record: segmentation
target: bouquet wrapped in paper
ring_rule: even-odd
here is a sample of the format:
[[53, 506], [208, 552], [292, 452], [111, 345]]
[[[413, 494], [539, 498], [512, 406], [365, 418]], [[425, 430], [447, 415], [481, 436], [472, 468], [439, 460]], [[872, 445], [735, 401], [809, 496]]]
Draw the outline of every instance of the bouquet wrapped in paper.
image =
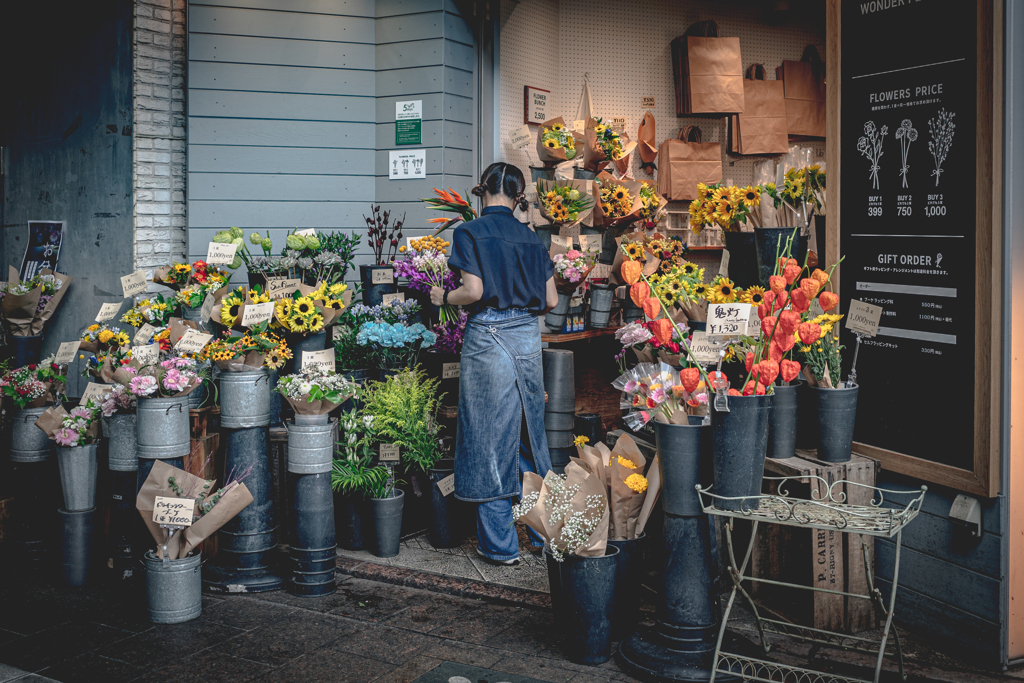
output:
[[44, 407], [51, 404], [65, 392], [66, 377], [61, 366], [56, 365], [53, 361], [55, 357], [51, 356], [37, 363], [8, 371], [0, 376], [0, 392], [19, 409]]
[[[188, 556], [197, 545], [210, 536], [252, 502], [253, 497], [242, 481], [250, 472], [230, 473], [226, 485], [219, 489], [214, 489], [214, 480], [205, 480], [157, 459], [137, 496], [136, 507], [157, 545], [156, 556], [163, 559], [165, 547], [168, 560], [180, 559]], [[155, 499], [159, 497], [182, 498], [194, 501], [192, 524], [179, 533], [173, 533], [154, 519]]]
[[572, 226], [578, 224], [592, 226], [594, 201], [592, 195], [592, 182], [587, 180], [549, 181], [541, 179], [537, 181], [537, 190], [540, 209], [542, 216], [555, 225], [564, 226]]
[[609, 125], [604, 123], [601, 118], [589, 118], [587, 122], [584, 135], [584, 169], [595, 172], [600, 172], [612, 162], [617, 161], [629, 155], [636, 143], [624, 138]]
[[177, 397], [189, 394], [205, 381], [204, 370], [194, 358], [172, 357], [165, 360], [143, 365], [136, 358], [113, 372], [113, 380], [125, 386], [135, 397]]
[[322, 280], [317, 286], [301, 284], [291, 296], [280, 299], [275, 303], [274, 318], [274, 326], [287, 332], [305, 335], [316, 334], [339, 319], [350, 302], [352, 292], [345, 283], [329, 284]]
[[602, 173], [598, 176], [596, 185], [599, 199], [594, 211], [594, 227], [608, 229], [632, 223], [640, 219], [644, 204], [641, 194], [643, 183], [634, 180], [624, 179], [616, 179], [608, 173]]
[[557, 561], [562, 561], [567, 554], [588, 557], [604, 556], [607, 547], [609, 512], [604, 482], [596, 475], [574, 462], [569, 462], [563, 476], [551, 471], [542, 479], [534, 473], [524, 473], [522, 503], [513, 507], [513, 518], [522, 521], [544, 538], [546, 547]]
[[554, 265], [554, 276], [557, 290], [563, 293], [570, 293], [582, 284], [596, 265], [599, 254], [596, 250], [582, 251], [574, 248], [568, 249], [553, 242], [549, 253]]
[[264, 367], [274, 370], [278, 369], [293, 356], [284, 339], [268, 330], [268, 323], [261, 323], [252, 327], [241, 337], [233, 337], [226, 334], [222, 338], [211, 341], [205, 346], [201, 354], [202, 359], [214, 362], [222, 370], [230, 372], [239, 372], [254, 371]]
[[593, 446], [587, 445], [585, 437], [579, 438], [576, 443], [580, 464], [601, 479], [605, 484], [610, 509], [609, 540], [631, 540], [641, 536], [660, 492], [660, 475], [656, 460], [649, 469], [649, 476], [644, 476], [646, 460], [631, 437], [623, 434], [617, 441], [614, 448], [610, 450], [605, 444], [599, 442]]
[[45, 434], [59, 446], [66, 447], [82, 446], [95, 443], [102, 437], [100, 404], [90, 399], [86, 406], [78, 406], [71, 409], [70, 413], [61, 406], [50, 407], [36, 420], [35, 425], [41, 429]]
[[72, 278], [45, 268], [33, 278], [24, 282], [20, 281], [18, 271], [10, 266], [8, 282], [0, 290], [0, 319], [11, 336], [34, 336], [42, 334], [46, 323], [53, 315], [67, 290]]
[[177, 262], [158, 268], [154, 271], [153, 282], [177, 291], [182, 290], [193, 285], [205, 287], [213, 287], [213, 291], [227, 285], [231, 275], [223, 270], [202, 260], [198, 260], [190, 264], [186, 262]]
[[258, 287], [250, 288], [241, 286], [231, 290], [223, 288], [213, 294], [215, 302], [210, 319], [228, 328], [241, 330], [245, 329], [242, 325], [246, 308], [255, 304], [271, 302], [270, 296]]
[[356, 385], [349, 379], [332, 371], [325, 372], [318, 370], [310, 372], [288, 375], [280, 379], [276, 389], [288, 402], [298, 415], [323, 415], [329, 413], [354, 395], [356, 391]]
[[537, 137], [537, 153], [541, 163], [546, 167], [552, 167], [576, 157], [578, 152], [578, 147], [582, 144], [583, 138], [578, 134], [568, 130], [562, 117], [557, 117], [544, 123]]

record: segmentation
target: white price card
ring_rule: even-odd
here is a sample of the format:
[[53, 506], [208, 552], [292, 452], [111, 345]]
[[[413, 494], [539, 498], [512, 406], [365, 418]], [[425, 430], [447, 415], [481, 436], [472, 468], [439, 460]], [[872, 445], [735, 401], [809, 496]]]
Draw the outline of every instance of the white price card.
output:
[[144, 344], [150, 340], [156, 331], [155, 327], [147, 323], [145, 323], [133, 337], [133, 344]]
[[335, 353], [334, 349], [326, 349], [315, 351], [301, 351], [301, 359], [300, 370], [305, 372], [314, 370], [331, 371], [335, 370]]
[[813, 319], [819, 316], [824, 314], [819, 298], [815, 296], [815, 298], [812, 302], [808, 313], [809, 319]]
[[601, 249], [602, 235], [595, 235], [591, 234], [587, 235], [580, 234], [578, 237], [581, 250], [586, 251], [596, 251]]
[[110, 385], [89, 382], [84, 391], [81, 399], [79, 405], [86, 405], [90, 399], [94, 400], [94, 403], [98, 402], [97, 399], [99, 399], [111, 392], [113, 387]]
[[552, 244], [560, 246], [566, 249], [572, 249], [572, 238], [559, 235], [552, 235], [551, 238]]
[[382, 444], [379, 445], [379, 462], [396, 462], [400, 461], [400, 455], [399, 446], [392, 444]]
[[252, 304], [246, 304], [243, 311], [242, 319], [240, 324], [244, 327], [250, 327], [257, 324], [268, 321], [273, 317], [275, 303], [272, 301]]
[[533, 203], [538, 201], [538, 194], [537, 190], [536, 183], [528, 183], [525, 188], [524, 192], [525, 198], [529, 203]]
[[208, 294], [204, 300], [201, 310], [201, 316], [204, 321], [211, 318], [213, 309], [216, 304], [213, 294]]
[[372, 284], [389, 284], [394, 282], [394, 272], [392, 268], [388, 267], [389, 268], [374, 268], [372, 272]]
[[437, 486], [444, 497], [446, 497], [453, 493], [455, 489], [455, 477], [454, 473], [437, 482]]
[[410, 180], [426, 178], [426, 149], [416, 150], [393, 150], [389, 151], [388, 171], [390, 180]]
[[144, 270], [138, 270], [130, 274], [120, 277], [123, 290], [124, 297], [128, 298], [146, 291], [148, 286]]
[[276, 300], [290, 297], [298, 288], [301, 281], [298, 279], [287, 278], [283, 279], [272, 279], [267, 281], [267, 293], [271, 299]]
[[238, 245], [232, 244], [226, 244], [211, 242], [208, 247], [208, 251], [206, 259], [207, 263], [214, 264], [231, 264], [234, 260], [236, 251]]
[[729, 251], [727, 249], [723, 249], [718, 274], [723, 277], [728, 277], [728, 269], [730, 257]]
[[719, 351], [714, 346], [709, 343], [706, 331], [694, 330], [690, 347], [690, 349], [698, 363], [708, 363], [717, 362], [719, 355]]
[[870, 304], [857, 300], [851, 300], [848, 314], [846, 317], [846, 328], [854, 332], [858, 332], [864, 335], [872, 337], [876, 336], [878, 329], [882, 312], [882, 307]]
[[175, 345], [176, 350], [183, 353], [197, 353], [201, 351], [209, 341], [213, 338], [213, 334], [205, 334], [193, 329], [188, 329]]
[[308, 228], [310, 229], [297, 230], [294, 234], [301, 236], [316, 236], [316, 228]]
[[731, 303], [733, 304], [712, 304], [708, 306], [707, 317], [707, 336], [713, 338], [736, 338], [746, 334], [751, 305], [747, 304]]
[[442, 363], [442, 379], [452, 379], [460, 377], [460, 362], [456, 362], [452, 363]]
[[156, 496], [155, 501], [152, 521], [161, 525], [184, 526], [192, 526], [195, 503], [194, 499]]
[[626, 120], [625, 121], [625, 117], [613, 117], [611, 120], [611, 127], [613, 128], [624, 129]]
[[653, 108], [656, 106], [655, 103], [656, 100], [654, 96], [641, 96], [641, 108]]
[[390, 305], [394, 302], [401, 303], [405, 301], [405, 294], [400, 292], [398, 293], [386, 293], [382, 295], [382, 305]]
[[63, 365], [72, 362], [81, 345], [81, 341], [61, 343], [55, 356], [54, 363], [58, 365]]
[[121, 303], [105, 303], [101, 305], [100, 310], [95, 319], [96, 322], [104, 322], [114, 318], [121, 307]]
[[573, 125], [573, 130], [579, 133], [583, 133], [586, 127], [587, 120], [574, 120]]
[[156, 364], [159, 360], [159, 355], [160, 349], [159, 344], [153, 344], [142, 346], [132, 346], [132, 355], [133, 359], [137, 360], [143, 365], [151, 365]]
[[509, 131], [509, 136], [513, 149], [519, 149], [530, 144], [531, 138], [529, 124], [524, 124], [522, 127]]
[[759, 339], [761, 334], [761, 321], [757, 307], [751, 306], [747, 327], [747, 335], [754, 339]]

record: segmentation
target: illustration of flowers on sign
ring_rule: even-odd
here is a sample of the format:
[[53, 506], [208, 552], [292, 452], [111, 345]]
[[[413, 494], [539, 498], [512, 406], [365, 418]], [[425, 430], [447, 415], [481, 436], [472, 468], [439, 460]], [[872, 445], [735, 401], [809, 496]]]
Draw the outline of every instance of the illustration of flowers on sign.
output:
[[902, 159], [903, 165], [900, 172], [902, 179], [902, 186], [907, 189], [908, 186], [907, 175], [909, 170], [908, 155], [910, 146], [918, 137], [918, 131], [912, 127], [912, 122], [908, 119], [904, 119], [895, 133], [895, 138], [900, 141], [902, 153]]
[[888, 133], [888, 125], [883, 125], [879, 130], [873, 121], [869, 121], [864, 124], [864, 135], [858, 139], [857, 148], [860, 153], [871, 161], [870, 176], [873, 183], [873, 189], [879, 189], [878, 173], [880, 169], [879, 161], [883, 153], [882, 149], [884, 138]]
[[928, 144], [928, 148], [934, 159], [935, 167], [931, 174], [936, 180], [937, 187], [943, 170], [942, 166], [950, 149], [955, 130], [955, 124], [953, 120], [955, 114], [942, 108], [936, 116], [928, 121], [929, 132], [932, 138]]

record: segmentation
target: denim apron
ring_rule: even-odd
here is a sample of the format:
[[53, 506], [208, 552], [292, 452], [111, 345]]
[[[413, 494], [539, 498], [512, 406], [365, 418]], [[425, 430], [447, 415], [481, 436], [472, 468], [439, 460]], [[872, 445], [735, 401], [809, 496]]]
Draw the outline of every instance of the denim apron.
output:
[[462, 500], [477, 503], [520, 496], [519, 461], [522, 414], [526, 415], [526, 423], [535, 471], [543, 478], [551, 466], [544, 428], [544, 396], [540, 333], [537, 317], [522, 309], [499, 310], [486, 308], [470, 318], [467, 324], [461, 358], [455, 462], [455, 496]]

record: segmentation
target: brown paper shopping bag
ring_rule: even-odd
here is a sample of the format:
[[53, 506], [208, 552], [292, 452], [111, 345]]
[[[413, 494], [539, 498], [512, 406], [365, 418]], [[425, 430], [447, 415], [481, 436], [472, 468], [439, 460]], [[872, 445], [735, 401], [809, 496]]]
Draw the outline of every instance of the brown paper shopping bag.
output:
[[733, 152], [746, 155], [761, 154], [784, 154], [788, 152], [787, 114], [783, 83], [777, 80], [773, 81], [766, 80], [766, 73], [762, 64], [753, 64], [748, 70], [744, 85], [745, 110], [733, 116], [734, 127], [732, 136]]
[[826, 137], [825, 98], [825, 65], [816, 47], [809, 44], [804, 52], [802, 61], [785, 61], [776, 70], [778, 80], [783, 81], [787, 120], [788, 136]]
[[640, 167], [649, 175], [653, 175], [656, 168], [654, 162], [657, 156], [658, 149], [655, 143], [656, 128], [655, 127], [655, 118], [651, 112], [647, 111], [644, 115], [639, 126], [637, 151], [639, 155], [641, 163]]
[[744, 111], [743, 72], [739, 37], [721, 38], [717, 23], [710, 20], [696, 23], [688, 29], [680, 45], [673, 45], [673, 54], [683, 62], [673, 71], [684, 71], [682, 111], [676, 113], [735, 113]]
[[664, 141], [659, 149], [660, 165], [658, 176], [658, 193], [670, 200], [679, 201], [697, 198], [697, 183], [714, 184], [722, 181], [722, 161], [721, 142], [702, 143], [700, 128], [689, 126], [680, 131], [678, 138]]

